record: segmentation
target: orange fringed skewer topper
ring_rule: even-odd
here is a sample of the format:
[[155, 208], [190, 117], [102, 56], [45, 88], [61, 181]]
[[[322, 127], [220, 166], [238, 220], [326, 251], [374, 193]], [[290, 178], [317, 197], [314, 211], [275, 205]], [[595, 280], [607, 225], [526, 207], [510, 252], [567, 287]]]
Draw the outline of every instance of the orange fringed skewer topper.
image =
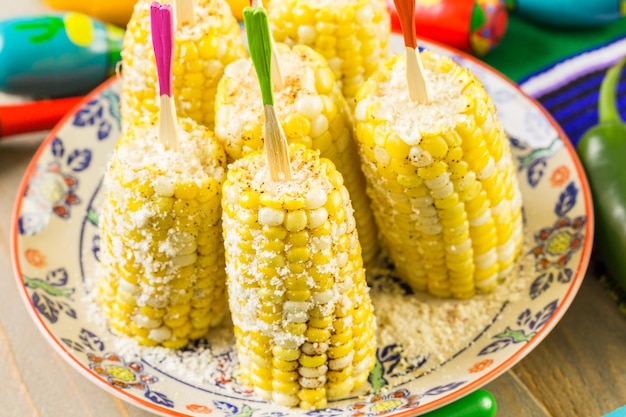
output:
[[415, 8], [415, 0], [394, 0], [400, 22], [406, 49], [407, 83], [411, 100], [420, 103], [428, 103], [430, 99], [427, 82], [425, 78], [423, 64], [419, 55], [416, 33], [415, 18], [414, 12]]

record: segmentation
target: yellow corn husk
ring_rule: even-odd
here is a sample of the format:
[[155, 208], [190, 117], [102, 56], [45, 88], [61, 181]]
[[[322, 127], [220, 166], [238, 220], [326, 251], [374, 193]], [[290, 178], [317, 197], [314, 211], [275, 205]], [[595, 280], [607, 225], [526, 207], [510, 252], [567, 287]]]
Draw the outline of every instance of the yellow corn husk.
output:
[[[360, 165], [351, 117], [344, 98], [325, 59], [306, 45], [297, 45], [292, 48], [278, 42], [276, 46], [281, 64], [281, 70], [284, 80], [284, 89], [275, 88], [275, 108], [288, 142], [301, 144], [321, 151], [321, 157], [330, 159], [342, 174], [352, 200], [364, 262], [368, 266], [374, 261], [379, 251], [378, 234], [370, 205], [370, 201], [365, 191], [365, 179]], [[224, 146], [231, 162], [263, 147], [263, 136], [264, 114], [257, 79], [250, 59], [243, 59], [230, 64], [218, 86], [216, 100], [215, 135]]]
[[210, 326], [218, 324], [227, 311], [223, 241], [221, 234], [221, 188], [225, 178], [226, 166], [225, 152], [207, 129], [186, 118], [179, 120], [180, 145], [177, 151], [166, 149], [157, 137], [158, 123], [132, 124], [118, 142], [104, 179], [104, 199], [101, 217], [101, 268], [98, 280], [98, 299], [114, 334], [131, 336], [141, 344], [180, 348], [192, 340], [206, 335]]
[[297, 145], [289, 145], [293, 180], [285, 182], [270, 181], [265, 155], [260, 152], [251, 154], [231, 164], [224, 186], [222, 204], [229, 301], [235, 328], [236, 344], [243, 380], [254, 388], [257, 394], [280, 405], [310, 409], [324, 407], [329, 399], [343, 398], [365, 382], [375, 362], [375, 322], [348, 193], [332, 162], [318, 156], [319, 152]]
[[369, 77], [388, 56], [388, 42], [391, 28], [389, 11], [384, 0], [357, 0], [337, 2], [314, 0], [269, 0], [267, 7], [273, 34], [277, 42], [283, 42], [289, 45], [300, 44], [310, 46], [326, 58], [331, 68], [342, 85], [342, 90], [346, 98], [351, 102], [364, 81]]
[[[247, 56], [238, 24], [225, 0], [194, 0], [195, 20], [193, 24], [186, 22], [180, 27], [175, 29], [172, 88], [178, 115], [182, 117], [188, 117], [212, 129], [213, 125], [215, 92], [226, 65], [235, 60]], [[150, 29], [150, 5], [153, 0], [139, 0], [136, 4], [123, 41], [122, 58], [123, 78], [121, 96], [121, 107], [122, 125], [124, 129], [133, 120], [140, 119], [146, 114], [159, 113], [159, 96], [156, 67]]]
[[508, 139], [499, 121], [494, 104], [477, 78], [466, 69], [459, 66], [450, 59], [425, 51], [422, 55], [427, 81], [430, 85], [432, 101], [426, 105], [410, 101], [406, 82], [405, 57], [399, 55], [389, 60], [381, 70], [371, 77], [358, 93], [355, 114], [360, 153], [376, 218], [386, 246], [400, 276], [416, 290], [428, 292], [439, 297], [468, 298], [479, 292], [490, 292], [502, 277], [510, 272], [522, 246], [522, 199], [511, 157]]

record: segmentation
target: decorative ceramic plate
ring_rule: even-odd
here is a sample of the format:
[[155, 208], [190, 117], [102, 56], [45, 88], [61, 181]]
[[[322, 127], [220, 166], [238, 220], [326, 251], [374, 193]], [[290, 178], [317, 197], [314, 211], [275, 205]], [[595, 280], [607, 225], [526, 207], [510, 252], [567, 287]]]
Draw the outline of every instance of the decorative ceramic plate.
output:
[[[497, 105], [501, 121], [509, 135], [523, 194], [526, 237], [525, 248], [515, 272], [495, 293], [464, 301], [437, 300], [412, 292], [383, 267], [370, 276], [374, 305], [397, 305], [400, 314], [378, 318], [387, 325], [380, 331], [376, 365], [365, 388], [350, 399], [329, 403], [326, 409], [311, 411], [282, 409], [259, 399], [239, 382], [231, 328], [227, 324], [206, 340], [176, 353], [160, 348], [141, 348], [111, 335], [89, 296], [99, 257], [98, 213], [100, 208], [102, 175], [120, 131], [119, 94], [121, 81], [112, 79], [91, 94], [55, 128], [38, 150], [23, 179], [14, 211], [12, 244], [15, 273], [29, 313], [55, 350], [83, 375], [112, 394], [152, 412], [167, 416], [354, 416], [414, 416], [442, 406], [473, 391], [502, 374], [536, 347], [557, 323], [574, 298], [586, 271], [592, 243], [593, 225], [590, 195], [581, 165], [564, 134], [542, 108], [507, 79], [472, 58], [429, 43], [428, 47], [449, 55], [478, 75]], [[400, 37], [394, 36], [392, 43], [395, 50], [403, 50]], [[386, 309], [378, 308], [377, 315], [387, 314]]]

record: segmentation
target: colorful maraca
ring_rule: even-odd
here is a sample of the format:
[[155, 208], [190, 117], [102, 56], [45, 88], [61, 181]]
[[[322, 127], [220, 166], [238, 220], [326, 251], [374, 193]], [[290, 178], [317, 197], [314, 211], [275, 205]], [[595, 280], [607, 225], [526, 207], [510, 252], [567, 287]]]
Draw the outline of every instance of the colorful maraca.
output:
[[553, 26], [566, 27], [581, 27], [598, 26], [610, 23], [619, 19], [626, 15], [626, 0], [505, 0], [507, 7], [521, 16], [542, 24]]
[[88, 92], [114, 73], [115, 67], [119, 61], [123, 34], [123, 30], [112, 25], [106, 24], [81, 13], [71, 12], [67, 13], [13, 18], [0, 22], [0, 90], [6, 93], [48, 98], [81, 95]]
[[[506, 31], [508, 23], [508, 14], [504, 2], [500, 0], [416, 0], [415, 20], [417, 33], [419, 37], [431, 39], [479, 56], [485, 55], [499, 44]], [[387, 4], [391, 12], [393, 30], [400, 32], [400, 25], [393, 0], [387, 0]]]

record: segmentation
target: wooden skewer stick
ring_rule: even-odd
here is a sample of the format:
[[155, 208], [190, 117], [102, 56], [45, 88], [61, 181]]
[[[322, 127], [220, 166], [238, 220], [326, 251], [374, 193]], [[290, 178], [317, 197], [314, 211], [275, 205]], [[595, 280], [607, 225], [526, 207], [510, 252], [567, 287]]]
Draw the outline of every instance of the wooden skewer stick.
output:
[[427, 82], [425, 78], [423, 64], [419, 54], [416, 35], [415, 15], [415, 0], [394, 0], [404, 38], [406, 57], [407, 81], [409, 92], [409, 96], [411, 100], [419, 103], [427, 103], [431, 100]]
[[176, 26], [179, 30], [185, 23], [192, 25], [195, 23], [194, 0], [174, 0], [175, 6], [175, 16]]
[[173, 15], [171, 6], [168, 4], [161, 4], [155, 1], [151, 6], [151, 27], [153, 48], [155, 54], [160, 94], [159, 138], [165, 146], [171, 149], [178, 149], [178, 127], [176, 111], [174, 99], [172, 93], [172, 72], [173, 50], [174, 39], [173, 32]]
[[273, 181], [291, 181], [291, 171], [287, 140], [277, 117], [274, 106], [274, 99], [272, 86], [271, 43], [268, 19], [265, 9], [246, 7], [243, 12], [250, 55], [257, 74], [260, 86], [265, 115], [264, 136], [264, 146], [270, 172], [270, 176]]
[[[272, 80], [274, 87], [278, 90], [282, 90], [284, 87], [284, 79], [282, 73], [280, 62], [277, 50], [274, 39], [270, 30], [270, 38], [272, 54], [271, 56], [272, 74]], [[251, 0], [251, 6], [254, 8], [263, 8], [262, 0]]]

